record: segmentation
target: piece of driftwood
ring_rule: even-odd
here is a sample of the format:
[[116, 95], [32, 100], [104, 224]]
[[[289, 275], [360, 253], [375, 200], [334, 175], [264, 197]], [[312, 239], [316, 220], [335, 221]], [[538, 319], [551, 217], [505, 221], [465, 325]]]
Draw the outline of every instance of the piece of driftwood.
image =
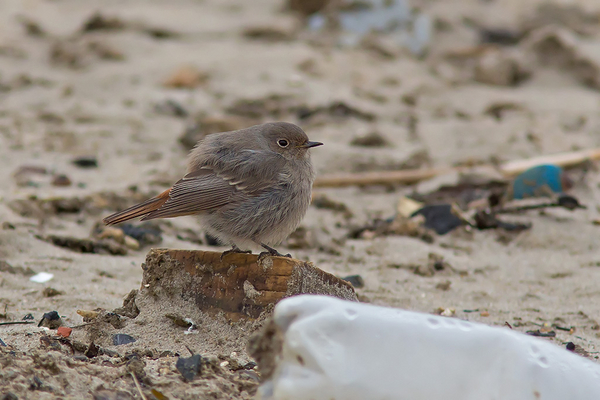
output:
[[283, 298], [299, 294], [324, 294], [344, 299], [358, 301], [353, 287], [347, 282], [315, 267], [312, 263], [284, 257], [266, 257], [259, 261], [257, 255], [237, 253], [226, 254], [221, 260], [221, 253], [204, 251], [165, 249], [151, 249], [143, 266], [143, 278], [141, 290], [162, 301], [168, 302], [176, 296], [195, 303], [201, 311], [224, 311], [227, 316], [234, 319], [244, 316], [256, 318], [266, 309]]
[[569, 167], [581, 164], [588, 160], [600, 160], [600, 148], [593, 149], [562, 153], [506, 162], [497, 166], [487, 165], [472, 167], [455, 167], [424, 169], [415, 169], [392, 171], [382, 171], [358, 173], [350, 173], [328, 174], [319, 176], [314, 183], [314, 187], [340, 187], [358, 185], [371, 185], [412, 184], [444, 174], [455, 172], [471, 172], [482, 173], [487, 171], [499, 173], [507, 178], [511, 178], [532, 167], [543, 164], [553, 164], [563, 167]]

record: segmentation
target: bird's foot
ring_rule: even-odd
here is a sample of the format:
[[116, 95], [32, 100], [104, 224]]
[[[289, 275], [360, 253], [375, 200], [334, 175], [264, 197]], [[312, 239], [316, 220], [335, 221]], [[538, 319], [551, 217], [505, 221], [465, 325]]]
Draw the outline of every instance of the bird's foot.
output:
[[233, 245], [232, 248], [232, 249], [225, 251], [222, 253], [220, 258], [221, 260], [222, 261], [224, 257], [230, 254], [250, 254], [253, 252], [250, 250], [242, 250], [237, 247], [238, 246]]
[[267, 250], [266, 252], [261, 252], [258, 257], [258, 261], [262, 261], [265, 257], [269, 256], [273, 256], [282, 257], [292, 258], [291, 254], [289, 254], [289, 253], [285, 255], [280, 253], [275, 249], [271, 247], [261, 243], [261, 246]]

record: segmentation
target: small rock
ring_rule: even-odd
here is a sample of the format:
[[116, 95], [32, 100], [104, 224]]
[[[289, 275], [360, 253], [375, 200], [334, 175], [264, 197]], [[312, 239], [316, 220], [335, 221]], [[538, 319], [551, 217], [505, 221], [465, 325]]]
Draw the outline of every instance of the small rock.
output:
[[2, 398], [2, 400], [19, 400], [17, 396], [15, 394], [11, 392], [7, 392]]
[[26, 314], [22, 319], [23, 320], [34, 320], [34, 316], [30, 313]]
[[96, 12], [84, 23], [81, 29], [82, 32], [88, 32], [100, 30], [113, 30], [111, 31], [121, 30], [125, 28], [126, 24], [122, 21], [116, 17], [107, 17], [98, 12]]
[[132, 343], [136, 341], [136, 339], [129, 335], [125, 334], [115, 334], [112, 339], [113, 343], [115, 346], [128, 344]]
[[64, 294], [63, 293], [63, 292], [56, 289], [50, 287], [46, 287], [42, 292], [43, 296], [46, 297], [53, 297]]
[[103, 227], [102, 230], [97, 236], [100, 239], [112, 238], [113, 239], [120, 243], [124, 243], [125, 238], [125, 234], [123, 230], [122, 229], [110, 226], [106, 226], [108, 227]]
[[490, 315], [491, 314], [487, 311], [482, 311], [481, 313], [480, 311], [480, 316], [485, 317], [489, 317]]
[[130, 249], [134, 250], [138, 250], [140, 247], [140, 243], [135, 239], [129, 236], [125, 236], [124, 241], [125, 246]]
[[176, 365], [177, 370], [182, 374], [183, 378], [187, 381], [191, 381], [195, 379], [197, 375], [201, 374], [201, 355], [197, 354], [187, 358], [178, 358]]
[[243, 34], [244, 37], [255, 40], [260, 40], [270, 42], [275, 42], [288, 41], [292, 39], [293, 33], [288, 29], [281, 27], [277, 27], [269, 25], [261, 26], [248, 27], [244, 29]]
[[364, 279], [359, 275], [350, 275], [342, 278], [340, 278], [350, 283], [353, 287], [358, 288], [363, 288], [364, 286]]
[[441, 291], [446, 291], [450, 289], [451, 283], [451, 281], [447, 280], [446, 281], [440, 282], [436, 285], [436, 289], [443, 290]]
[[188, 328], [194, 324], [187, 318], [185, 318], [177, 314], [165, 314], [165, 318], [166, 317], [173, 321], [174, 324], [181, 327]]
[[120, 226], [120, 229], [128, 236], [134, 239], [138, 242], [140, 246], [145, 246], [158, 244], [162, 242], [162, 233], [160, 228], [151, 223], [143, 223], [139, 225], [127, 224], [127, 223]]
[[72, 328], [66, 327], [59, 327], [57, 330], [57, 335], [66, 338], [70, 336], [72, 332]]
[[188, 65], [180, 67], [176, 70], [163, 82], [163, 86], [173, 88], [189, 88], [187, 89], [195, 88], [206, 83], [210, 76], [205, 72], [199, 70], [195, 67]]
[[84, 157], [79, 157], [73, 160], [72, 163], [77, 166], [81, 168], [89, 169], [90, 168], [97, 168], [98, 166], [98, 162], [96, 158], [92, 156], [82, 156]]
[[55, 329], [61, 326], [62, 325], [62, 321], [60, 316], [57, 311], [50, 311], [52, 312], [45, 313], [39, 323], [38, 326], [39, 327], [43, 326], [51, 329]]
[[55, 175], [52, 180], [52, 185], [60, 187], [64, 187], [69, 186], [73, 183], [72, 182], [68, 176], [63, 174], [59, 174], [61, 175]]

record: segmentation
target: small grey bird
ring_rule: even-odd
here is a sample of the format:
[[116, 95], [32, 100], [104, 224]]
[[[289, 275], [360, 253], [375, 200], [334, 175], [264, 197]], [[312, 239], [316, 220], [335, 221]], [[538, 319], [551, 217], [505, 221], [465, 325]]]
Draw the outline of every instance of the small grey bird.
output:
[[116, 224], [141, 216], [143, 220], [191, 215], [198, 215], [207, 232], [232, 248], [228, 252], [244, 252], [239, 247], [246, 249], [257, 243], [269, 252], [260, 253], [281, 256], [272, 246], [278, 244], [296, 229], [306, 212], [311, 200], [311, 190], [315, 175], [308, 150], [323, 143], [310, 141], [304, 131], [297, 125], [281, 122], [258, 125], [235, 131], [211, 134], [199, 142], [189, 155], [187, 174], [170, 188], [157, 196], [127, 209], [104, 218], [103, 222], [108, 225]]

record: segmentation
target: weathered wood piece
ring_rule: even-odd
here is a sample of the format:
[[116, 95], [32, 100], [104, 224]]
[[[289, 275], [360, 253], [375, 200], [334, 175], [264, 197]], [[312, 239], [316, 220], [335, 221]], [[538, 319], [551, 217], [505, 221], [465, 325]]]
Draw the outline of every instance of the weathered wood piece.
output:
[[234, 253], [225, 255], [221, 260], [221, 253], [189, 250], [163, 249], [151, 249], [147, 256], [143, 269], [142, 292], [165, 301], [176, 298], [194, 302], [201, 311], [224, 311], [232, 320], [243, 316], [257, 318], [263, 311], [283, 298], [299, 294], [323, 294], [349, 300], [357, 300], [353, 287], [347, 282], [315, 267], [312, 263], [284, 257], [266, 257], [259, 262], [257, 255]]
[[575, 151], [506, 162], [499, 165], [484, 165], [472, 167], [454, 167], [423, 169], [414, 169], [391, 171], [380, 171], [349, 173], [337, 173], [321, 175], [315, 180], [314, 187], [342, 187], [356, 185], [369, 185], [412, 184], [441, 175], [455, 172], [468, 173], [499, 173], [507, 179], [511, 178], [534, 166], [545, 164], [553, 164], [563, 167], [570, 167], [578, 165], [588, 160], [595, 161], [600, 159], [600, 148], [585, 150]]

